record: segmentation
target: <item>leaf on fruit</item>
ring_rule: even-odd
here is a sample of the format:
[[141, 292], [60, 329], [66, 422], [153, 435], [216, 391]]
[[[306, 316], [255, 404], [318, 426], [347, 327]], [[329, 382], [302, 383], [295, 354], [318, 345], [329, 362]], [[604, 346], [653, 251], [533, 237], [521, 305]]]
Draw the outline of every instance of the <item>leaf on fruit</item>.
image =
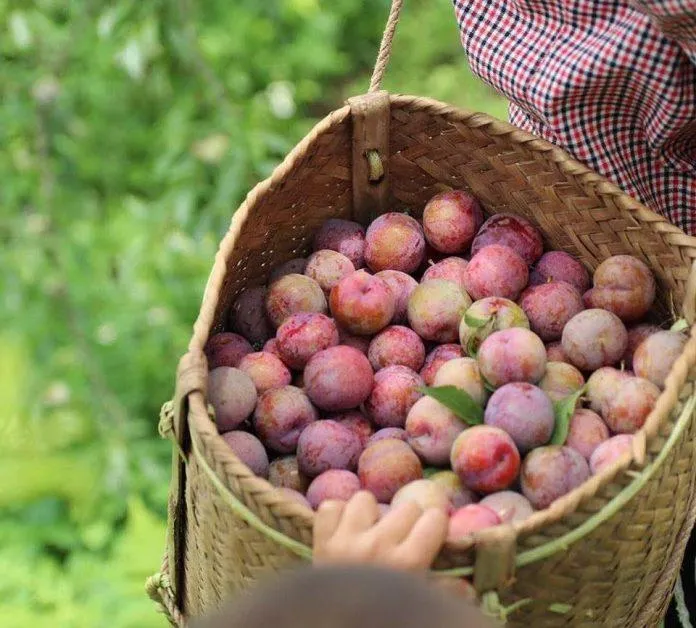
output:
[[423, 476], [426, 480], [430, 478], [437, 473], [441, 471], [441, 469], [432, 467], [427, 467], [423, 469]]
[[481, 374], [481, 378], [483, 382], [484, 387], [487, 391], [492, 393], [496, 391], [498, 389], [491, 383]]
[[479, 347], [481, 343], [476, 334], [477, 333], [473, 333], [467, 341], [466, 350], [468, 356], [475, 359], [477, 356], [477, 352]]
[[554, 402], [555, 424], [553, 433], [550, 442], [553, 445], [563, 445], [567, 439], [569, 428], [570, 420], [574, 413], [579, 399], [586, 391], [587, 387], [583, 386], [579, 390], [558, 402]]
[[491, 316], [484, 318], [478, 318], [468, 313], [465, 313], [464, 318], [465, 322], [469, 327], [474, 328], [479, 328], [484, 326], [491, 321]]
[[484, 414], [483, 409], [466, 391], [455, 386], [451, 386], [428, 387], [423, 387], [419, 390], [424, 394], [430, 396], [452, 411], [455, 415], [470, 425], [475, 425], [483, 423], [483, 418]]
[[689, 328], [689, 324], [684, 318], [678, 320], [671, 326], [670, 331], [680, 332], [685, 330]]
[[494, 331], [495, 325], [495, 319], [491, 317], [480, 327], [475, 328], [467, 342], [466, 349], [468, 356], [475, 359], [477, 356], [478, 350], [485, 339]]

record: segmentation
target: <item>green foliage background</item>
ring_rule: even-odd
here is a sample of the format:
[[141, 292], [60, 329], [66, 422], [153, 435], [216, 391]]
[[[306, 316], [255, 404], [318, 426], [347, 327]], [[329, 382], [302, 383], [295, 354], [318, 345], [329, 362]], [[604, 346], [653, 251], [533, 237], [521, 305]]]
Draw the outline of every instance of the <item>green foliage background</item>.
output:
[[[3, 628], [145, 628], [165, 625], [143, 594], [143, 579], [158, 569], [163, 547], [170, 448], [156, 436], [159, 405], [171, 394], [176, 359], [184, 351], [216, 248], [240, 199], [256, 181], [264, 177], [313, 123], [345, 98], [366, 88], [389, 0], [206, 0], [0, 0], [2, 66], [0, 78], [0, 296], [0, 438], [0, 617]], [[385, 87], [395, 91], [424, 94], [505, 117], [505, 104], [469, 75], [449, 0], [408, 0]]]

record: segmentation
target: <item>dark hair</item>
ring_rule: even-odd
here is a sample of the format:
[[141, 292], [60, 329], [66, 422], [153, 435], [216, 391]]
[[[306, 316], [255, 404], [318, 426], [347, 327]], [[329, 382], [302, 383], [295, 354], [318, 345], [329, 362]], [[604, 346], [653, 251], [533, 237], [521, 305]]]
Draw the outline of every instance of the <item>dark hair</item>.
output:
[[440, 628], [487, 628], [491, 626], [478, 610], [464, 600], [443, 592], [432, 586], [421, 576], [372, 567], [345, 567], [308, 568], [286, 573], [234, 599], [215, 615], [192, 624], [192, 628], [423, 628], [433, 626]]

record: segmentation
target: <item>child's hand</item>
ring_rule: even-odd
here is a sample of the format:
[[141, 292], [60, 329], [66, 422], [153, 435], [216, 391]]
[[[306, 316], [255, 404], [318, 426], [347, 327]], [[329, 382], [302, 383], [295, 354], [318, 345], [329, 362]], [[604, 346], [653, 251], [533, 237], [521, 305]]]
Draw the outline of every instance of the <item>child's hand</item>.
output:
[[381, 520], [378, 504], [370, 492], [360, 491], [347, 502], [327, 501], [322, 503], [316, 513], [314, 528], [314, 564], [356, 564], [367, 563], [405, 570], [428, 569], [444, 542], [447, 534], [448, 517], [438, 509], [423, 510], [415, 503], [404, 503], [392, 509]]

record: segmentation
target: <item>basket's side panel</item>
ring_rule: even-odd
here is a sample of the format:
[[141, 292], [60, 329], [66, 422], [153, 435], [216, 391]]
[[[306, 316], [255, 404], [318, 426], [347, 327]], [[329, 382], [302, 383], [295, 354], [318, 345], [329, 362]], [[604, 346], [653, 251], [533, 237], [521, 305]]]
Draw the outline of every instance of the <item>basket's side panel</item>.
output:
[[252, 585], [266, 574], [273, 573], [284, 566], [289, 566], [297, 562], [296, 557], [238, 518], [218, 495], [196, 461], [191, 460], [187, 489], [187, 500], [190, 507], [204, 514], [197, 518], [189, 518], [187, 529], [187, 546], [185, 570], [185, 610], [187, 618], [201, 617], [214, 611], [236, 594]]
[[[237, 593], [247, 588], [264, 576], [297, 563], [296, 556], [238, 517], [220, 495], [195, 455], [190, 455], [187, 470], [186, 498], [188, 510], [185, 561], [185, 612], [188, 619], [210, 613]], [[286, 533], [297, 535], [296, 517], [292, 516], [292, 503], [285, 511], [280, 499], [274, 496], [272, 491], [245, 490], [242, 475], [236, 470], [227, 469], [224, 458], [217, 449], [225, 446], [207, 417], [192, 412], [190, 419], [200, 438], [201, 452], [210, 467], [261, 519], [265, 523]], [[250, 484], [253, 488], [262, 481], [246, 472]], [[311, 544], [311, 538], [305, 537], [303, 541]]]
[[257, 477], [238, 459], [231, 453], [205, 409], [202, 398], [198, 395], [192, 398], [189, 422], [192, 439], [192, 448], [189, 457], [186, 499], [193, 516], [187, 518], [187, 545], [184, 558], [186, 581], [186, 616], [192, 617], [211, 612], [227, 599], [262, 578], [297, 562], [297, 556], [245, 521], [235, 509], [235, 505], [230, 499], [237, 500], [263, 524], [307, 546], [312, 544], [311, 510], [288, 499], [264, 480]]
[[[390, 134], [390, 169], [393, 204], [396, 209], [406, 207], [418, 213], [432, 196], [446, 186], [469, 190], [478, 198], [489, 213], [509, 212], [525, 216], [543, 230], [547, 247], [564, 250], [577, 256], [592, 269], [609, 255], [628, 254], [642, 258], [655, 272], [659, 281], [659, 304], [681, 303], [691, 263], [692, 248], [676, 246], [685, 238], [677, 229], [644, 208], [633, 212], [626, 208], [625, 197], [602, 192], [602, 187], [589, 180], [599, 178], [580, 166], [563, 168], [558, 159], [559, 149], [539, 150], [546, 143], [482, 115], [464, 112], [424, 99], [397, 97], [393, 100]], [[666, 319], [670, 313], [665, 306], [662, 312]], [[650, 216], [650, 224], [640, 222]]]
[[226, 277], [220, 290], [213, 331], [220, 331], [226, 323], [225, 317], [232, 302], [242, 289], [265, 284], [273, 267], [292, 258], [306, 255], [310, 248], [313, 235], [326, 219], [333, 218], [350, 219], [352, 208], [351, 175], [351, 126], [346, 110], [345, 115], [337, 117], [326, 129], [315, 135], [301, 151], [296, 150], [280, 168], [281, 174], [274, 173], [273, 178], [257, 186], [239, 210], [240, 216], [235, 218], [240, 227], [228, 256]]
[[185, 492], [185, 496], [187, 511], [184, 559], [184, 592], [183, 609], [187, 615], [197, 609], [204, 609], [209, 607], [212, 590], [210, 583], [210, 576], [211, 566], [206, 559], [206, 550], [204, 544], [208, 521], [204, 513], [209, 510], [208, 503], [210, 499], [207, 493], [211, 490], [209, 483], [203, 475], [194, 458], [190, 455], [187, 467], [187, 480]]
[[[514, 628], [533, 625], [541, 627], [574, 626], [586, 628], [599, 626], [635, 628], [656, 626], [674, 582], [689, 534], [679, 534], [683, 528], [690, 529], [693, 523], [693, 500], [696, 489], [696, 455], [694, 449], [696, 424], [693, 414], [687, 429], [671, 453], [649, 481], [621, 510], [567, 550], [518, 570], [510, 599], [530, 598], [533, 602], [516, 613], [510, 625]], [[539, 534], [520, 539], [519, 551], [537, 547], [570, 531], [600, 509], [634, 478], [622, 473], [615, 481], [599, 491], [595, 498], [581, 505], [578, 511]], [[563, 614], [548, 611], [553, 604], [569, 606]], [[694, 384], [688, 384], [684, 391], [684, 399], [692, 393]], [[664, 426], [663, 436], [666, 440], [672, 424]]]

